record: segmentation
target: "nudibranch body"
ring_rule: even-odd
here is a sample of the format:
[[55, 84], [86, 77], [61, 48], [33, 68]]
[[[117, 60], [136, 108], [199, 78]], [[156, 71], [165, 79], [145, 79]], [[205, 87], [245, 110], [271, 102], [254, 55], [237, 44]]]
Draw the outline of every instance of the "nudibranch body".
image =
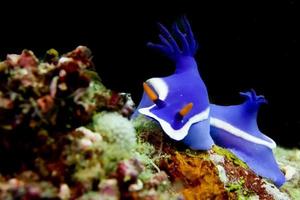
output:
[[256, 121], [258, 110], [261, 104], [266, 103], [266, 99], [262, 96], [257, 96], [254, 90], [249, 91], [251, 92], [241, 93], [241, 95], [247, 98], [245, 102], [239, 105], [227, 106], [220, 106], [212, 104], [210, 105], [211, 111], [210, 119], [211, 129], [211, 135], [215, 143], [230, 150], [242, 160], [247, 163], [248, 166], [259, 175], [271, 179], [277, 186], [281, 186], [285, 182], [285, 178], [283, 174], [280, 170], [273, 155], [272, 148], [273, 150], [276, 146], [275, 142], [270, 138], [260, 132]]
[[181, 32], [176, 23], [172, 28], [176, 37], [181, 42], [180, 48], [176, 41], [167, 29], [163, 25], [159, 24], [161, 32], [160, 38], [161, 44], [148, 43], [148, 46], [158, 50], [168, 57], [175, 63], [176, 67], [175, 73], [170, 76], [162, 78], [153, 78], [144, 83], [144, 94], [140, 104], [137, 109], [140, 113], [149, 117], [157, 121], [168, 136], [173, 139], [179, 141], [181, 140], [191, 148], [199, 150], [199, 149], [206, 150], [210, 148], [214, 144], [209, 132], [209, 101], [206, 87], [200, 76], [194, 56], [197, 48], [197, 44], [195, 40], [189, 24], [186, 18], [183, 18], [183, 25], [185, 33]]

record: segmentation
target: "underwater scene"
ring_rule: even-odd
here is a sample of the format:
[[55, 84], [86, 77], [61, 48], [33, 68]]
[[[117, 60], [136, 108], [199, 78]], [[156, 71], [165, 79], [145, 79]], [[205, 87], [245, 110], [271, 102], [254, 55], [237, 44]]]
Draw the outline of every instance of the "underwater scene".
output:
[[[36, 200], [40, 199], [57, 200], [235, 200], [300, 200], [300, 100], [297, 94], [300, 83], [297, 71], [299, 64], [299, 32], [295, 26], [300, 22], [295, 16], [298, 12], [296, 3], [292, 0], [283, 3], [235, 2], [216, 4], [212, 2], [173, 2], [165, 5], [153, 2], [147, 6], [128, 3], [118, 11], [115, 6], [90, 4], [62, 5], [55, 15], [29, 8], [20, 10], [18, 17], [22, 21], [15, 21], [2, 12], [4, 21], [0, 41], [0, 200]], [[52, 3], [46, 8], [52, 11], [58, 6]], [[36, 22], [37, 14], [44, 23]], [[104, 10], [112, 11], [105, 15]]]

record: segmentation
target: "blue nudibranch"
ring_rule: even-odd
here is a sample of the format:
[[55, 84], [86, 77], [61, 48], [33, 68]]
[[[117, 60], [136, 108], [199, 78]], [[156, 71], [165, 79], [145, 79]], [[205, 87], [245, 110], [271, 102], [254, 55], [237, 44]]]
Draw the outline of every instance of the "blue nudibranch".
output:
[[173, 61], [176, 67], [174, 74], [163, 78], [151, 78], [144, 83], [144, 94], [136, 112], [134, 113], [133, 118], [137, 116], [138, 112], [157, 121], [168, 136], [177, 141], [181, 141], [194, 150], [208, 150], [215, 144], [226, 148], [231, 151], [242, 160], [247, 163], [249, 167], [259, 175], [271, 179], [277, 186], [281, 186], [285, 182], [285, 178], [283, 174], [280, 170], [273, 155], [272, 149], [276, 147], [276, 143], [270, 138], [260, 132], [258, 128], [256, 119], [259, 107], [262, 103], [266, 103], [266, 99], [262, 96], [257, 96], [254, 90], [240, 94], [248, 99], [240, 105], [226, 106], [222, 106], [210, 104], [206, 87], [199, 73], [197, 64], [194, 58], [197, 48], [197, 44], [188, 21], [185, 17], [182, 19], [183, 33], [175, 22], [173, 29], [174, 35], [180, 42], [179, 44], [167, 29], [163, 25], [159, 24], [161, 33], [159, 36], [161, 44], [148, 43], [149, 47], [156, 49]]

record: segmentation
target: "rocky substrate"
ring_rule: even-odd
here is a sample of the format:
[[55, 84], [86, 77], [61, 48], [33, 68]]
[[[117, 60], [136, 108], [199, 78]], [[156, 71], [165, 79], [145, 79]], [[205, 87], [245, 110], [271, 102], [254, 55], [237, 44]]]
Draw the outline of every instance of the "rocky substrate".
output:
[[80, 46], [71, 52], [60, 56], [56, 50], [52, 49], [47, 52], [44, 58], [38, 59], [30, 50], [24, 50], [20, 55], [9, 54], [6, 59], [0, 63], [0, 199], [6, 200], [17, 199], [79, 199], [84, 200], [145, 199], [149, 200], [168, 199], [185, 199], [189, 200], [204, 199], [299, 199], [299, 174], [300, 151], [277, 148], [276, 153], [280, 165], [288, 180], [284, 186], [279, 189], [270, 182], [258, 176], [230, 152], [225, 149], [215, 146], [210, 151], [193, 151], [167, 138], [157, 124], [141, 116], [132, 121], [128, 120], [135, 107], [129, 94], [115, 92], [108, 89], [103, 85], [96, 71], [91, 59], [91, 53], [88, 48]]

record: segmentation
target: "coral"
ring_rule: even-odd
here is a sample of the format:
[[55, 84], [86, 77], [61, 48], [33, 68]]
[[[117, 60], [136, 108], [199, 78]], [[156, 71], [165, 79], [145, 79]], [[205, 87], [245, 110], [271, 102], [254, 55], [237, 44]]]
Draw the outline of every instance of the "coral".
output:
[[136, 139], [135, 130], [133, 126], [128, 119], [127, 119], [123, 117], [119, 114], [118, 113], [114, 113], [102, 112], [104, 113], [99, 113], [94, 116], [93, 118], [93, 122], [94, 130], [102, 135], [104, 139], [105, 140], [110, 143], [115, 143], [118, 145], [120, 145], [119, 148], [125, 151], [132, 151], [136, 145]]
[[52, 184], [46, 181], [39, 180], [38, 175], [31, 171], [25, 171], [22, 173], [17, 177], [11, 178], [6, 181], [2, 180], [6, 178], [0, 176], [0, 198], [4, 200], [15, 199], [53, 199], [57, 197], [57, 188]]
[[126, 199], [171, 199], [177, 195], [169, 193], [170, 183], [167, 177], [160, 173], [152, 158], [154, 147], [148, 143], [142, 142], [138, 139], [132, 123], [127, 119], [133, 110], [134, 105], [129, 94], [119, 93], [106, 89], [103, 85], [92, 64], [90, 51], [85, 47], [80, 46], [73, 51], [60, 57], [57, 51], [50, 49], [43, 60], [38, 60], [31, 51], [24, 50], [21, 55], [8, 55], [6, 60], [0, 63], [0, 132], [0, 199]]
[[[0, 162], [5, 164], [0, 166], [4, 170], [12, 171], [16, 170], [25, 163], [28, 166], [29, 161], [34, 162], [34, 158], [45, 152], [37, 151], [37, 149], [42, 149], [47, 152], [50, 145], [55, 146], [54, 142], [58, 134], [63, 134], [79, 126], [89, 123], [90, 119], [94, 112], [103, 109], [108, 109], [108, 103], [110, 99], [110, 92], [101, 84], [100, 79], [93, 70], [93, 66], [88, 48], [80, 46], [72, 52], [64, 55], [59, 59], [55, 50], [50, 50], [46, 56], [47, 60], [38, 60], [31, 51], [24, 50], [21, 55], [11, 54], [1, 63], [2, 69], [0, 73], [0, 128], [1, 132], [0, 139]], [[93, 101], [85, 100], [92, 97]], [[19, 156], [18, 160], [12, 159]], [[89, 74], [94, 74], [93, 78]]]
[[127, 182], [133, 182], [133, 183], [137, 181], [138, 175], [142, 172], [144, 167], [141, 164], [138, 160], [134, 159], [130, 160], [125, 160], [118, 163], [118, 166], [116, 172], [118, 175], [118, 179], [119, 177], [120, 181]]
[[113, 200], [116, 199], [116, 200], [120, 198], [120, 194], [118, 186], [118, 181], [115, 179], [108, 179], [101, 181], [101, 182], [98, 186], [100, 190], [100, 198]]
[[137, 145], [136, 140], [136, 135], [135, 130], [133, 126], [128, 119], [124, 118], [120, 114], [112, 112], [112, 113], [105, 112], [96, 114], [93, 118], [93, 127], [95, 131], [101, 134], [104, 140], [102, 144], [102, 149], [105, 149], [101, 158], [105, 171], [110, 172], [115, 170], [118, 162], [122, 160], [130, 158], [133, 154], [136, 146]]

